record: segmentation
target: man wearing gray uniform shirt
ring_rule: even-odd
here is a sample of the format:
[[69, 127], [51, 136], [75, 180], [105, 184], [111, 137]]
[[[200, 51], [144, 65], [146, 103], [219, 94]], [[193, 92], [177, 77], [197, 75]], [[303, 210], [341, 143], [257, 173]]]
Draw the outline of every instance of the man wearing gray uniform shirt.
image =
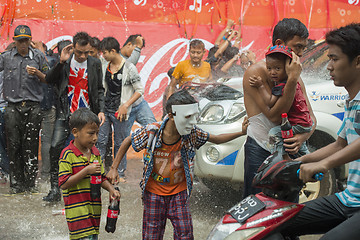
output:
[[31, 39], [31, 31], [29, 27], [25, 25], [20, 25], [15, 28], [14, 34], [15, 48], [5, 52], [0, 55], [0, 71], [4, 70], [3, 87], [3, 94], [5, 99], [8, 103], [4, 116], [8, 145], [8, 155], [10, 162], [10, 167], [9, 169], [11, 193], [19, 193], [25, 191], [32, 192], [36, 191], [35, 186], [35, 180], [38, 168], [38, 160], [39, 134], [41, 120], [40, 107], [40, 102], [43, 98], [43, 93], [40, 81], [45, 82], [45, 72], [49, 69], [44, 54], [38, 50], [30, 47]]

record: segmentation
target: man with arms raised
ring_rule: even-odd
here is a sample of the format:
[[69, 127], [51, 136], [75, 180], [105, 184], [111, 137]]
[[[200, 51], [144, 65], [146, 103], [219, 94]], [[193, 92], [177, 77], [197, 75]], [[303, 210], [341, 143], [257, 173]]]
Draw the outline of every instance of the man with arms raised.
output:
[[308, 31], [304, 24], [297, 19], [289, 18], [285, 18], [276, 25], [273, 32], [272, 45], [285, 45], [289, 47], [293, 50], [293, 57], [291, 62], [287, 59], [286, 66], [286, 72], [288, 76], [287, 82], [284, 88], [283, 95], [272, 108], [268, 107], [263, 100], [258, 89], [250, 86], [249, 78], [255, 76], [261, 77], [264, 85], [269, 91], [274, 85], [267, 73], [266, 63], [262, 61], [252, 65], [245, 73], [243, 81], [244, 95], [244, 101], [249, 121], [248, 136], [245, 144], [244, 179], [244, 186], [243, 197], [260, 192], [260, 189], [252, 188], [252, 181], [254, 176], [262, 162], [270, 155], [268, 144], [268, 133], [271, 128], [281, 123], [281, 114], [289, 111], [294, 99], [297, 81], [299, 81], [303, 92], [306, 98], [306, 102], [309, 107], [310, 115], [314, 123], [311, 133], [298, 134], [291, 138], [284, 140], [284, 146], [287, 152], [291, 154], [296, 154], [303, 142], [307, 140], [313, 132], [316, 126], [316, 121], [307, 97], [304, 84], [300, 78], [301, 68], [299, 57], [301, 57], [307, 44]]

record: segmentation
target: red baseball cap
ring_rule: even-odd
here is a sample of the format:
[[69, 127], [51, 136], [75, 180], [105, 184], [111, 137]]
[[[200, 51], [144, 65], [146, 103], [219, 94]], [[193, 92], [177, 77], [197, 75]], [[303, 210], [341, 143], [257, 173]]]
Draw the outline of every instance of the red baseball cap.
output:
[[292, 52], [291, 48], [287, 47], [289, 46], [279, 45], [275, 45], [271, 47], [270, 47], [268, 51], [265, 55], [266, 56], [267, 56], [274, 53], [282, 53], [291, 58], [292, 60]]

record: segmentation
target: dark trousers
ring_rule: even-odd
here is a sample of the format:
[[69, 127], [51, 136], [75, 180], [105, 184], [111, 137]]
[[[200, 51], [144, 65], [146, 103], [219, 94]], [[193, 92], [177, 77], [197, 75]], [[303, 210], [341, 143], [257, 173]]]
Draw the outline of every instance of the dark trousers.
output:
[[41, 149], [42, 163], [42, 167], [41, 171], [42, 177], [48, 175], [50, 171], [50, 151], [51, 143], [55, 121], [56, 114], [55, 112], [55, 108], [53, 108], [46, 110], [42, 110], [41, 137]]
[[52, 141], [50, 149], [50, 177], [51, 187], [58, 187], [58, 173], [59, 167], [58, 163], [60, 156], [61, 153], [65, 146], [67, 140], [70, 134], [70, 131], [68, 119], [64, 120], [65, 119], [56, 119], [55, 122], [53, 133]]
[[301, 212], [293, 219], [282, 233], [285, 236], [297, 236], [311, 234], [325, 234], [320, 238], [321, 240], [356, 239], [360, 239], [360, 229], [358, 225], [360, 221], [360, 207], [348, 207], [342, 204], [340, 201], [335, 195], [331, 195], [311, 201], [307, 202]]
[[1, 110], [0, 113], [0, 169], [1, 173], [9, 174], [9, 161], [6, 149], [7, 144], [6, 140], [5, 127], [4, 114]]
[[18, 103], [9, 103], [5, 111], [5, 124], [8, 146], [8, 155], [10, 162], [10, 186], [14, 189], [29, 189], [35, 186], [35, 181], [38, 168], [38, 159], [39, 135], [41, 120], [40, 106], [38, 102], [25, 101]]
[[244, 198], [251, 194], [255, 194], [261, 192], [261, 188], [256, 188], [252, 186], [253, 179], [258, 169], [266, 158], [271, 155], [271, 153], [267, 151], [257, 144], [255, 140], [252, 138], [248, 136], [244, 147], [245, 158], [244, 161], [244, 181], [243, 198]]

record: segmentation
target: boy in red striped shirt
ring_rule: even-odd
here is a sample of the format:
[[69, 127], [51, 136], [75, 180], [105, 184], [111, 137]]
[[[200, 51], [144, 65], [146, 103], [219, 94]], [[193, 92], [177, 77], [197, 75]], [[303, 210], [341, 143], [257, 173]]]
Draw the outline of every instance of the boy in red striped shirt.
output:
[[104, 170], [99, 152], [95, 146], [98, 136], [100, 122], [98, 117], [87, 108], [80, 108], [74, 112], [70, 118], [69, 124], [75, 138], [62, 152], [59, 162], [59, 187], [63, 190], [63, 194], [65, 206], [65, 213], [69, 229], [70, 239], [89, 239], [94, 240], [98, 239], [101, 211], [101, 198], [97, 198], [93, 199], [90, 194], [90, 175], [97, 173], [101, 173], [101, 186], [109, 192], [112, 198], [120, 199], [120, 193], [116, 191], [104, 175]]

